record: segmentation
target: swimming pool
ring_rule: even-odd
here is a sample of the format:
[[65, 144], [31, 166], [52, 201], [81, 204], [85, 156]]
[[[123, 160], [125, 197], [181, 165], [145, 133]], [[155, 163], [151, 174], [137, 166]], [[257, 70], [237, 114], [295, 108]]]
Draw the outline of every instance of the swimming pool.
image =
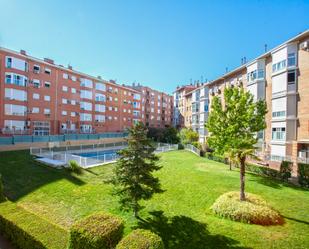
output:
[[116, 150], [107, 150], [91, 152], [75, 153], [73, 154], [81, 157], [90, 158], [91, 158], [104, 161], [108, 161], [117, 159], [120, 156], [117, 153], [120, 149]]

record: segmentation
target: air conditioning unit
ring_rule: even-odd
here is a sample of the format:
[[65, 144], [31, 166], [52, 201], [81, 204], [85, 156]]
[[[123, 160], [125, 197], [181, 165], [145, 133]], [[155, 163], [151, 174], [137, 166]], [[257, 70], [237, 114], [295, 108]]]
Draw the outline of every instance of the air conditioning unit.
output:
[[307, 51], [309, 50], [309, 40], [305, 41], [301, 43], [300, 44], [300, 49]]

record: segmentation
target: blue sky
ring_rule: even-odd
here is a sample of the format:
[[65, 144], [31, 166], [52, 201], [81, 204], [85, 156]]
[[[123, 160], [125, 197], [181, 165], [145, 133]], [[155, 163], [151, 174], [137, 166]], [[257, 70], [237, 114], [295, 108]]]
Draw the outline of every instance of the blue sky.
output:
[[128, 0], [100, 1], [64, 1], [0, 0], [0, 45], [15, 50], [25, 49], [29, 54], [39, 58], [50, 57], [58, 64], [66, 65], [70, 63], [75, 69], [88, 73], [95, 76], [100, 75], [105, 79], [116, 79], [118, 83], [130, 84], [134, 82], [138, 82], [163, 91], [171, 92], [179, 85], [203, 78], [211, 80], [223, 74], [226, 67], [230, 70], [240, 65], [241, 57], [245, 56], [250, 60], [263, 52], [265, 43], [271, 48], [299, 33], [309, 28], [309, 1], [181, 1], [163, 1], [159, 0], [147, 1]]

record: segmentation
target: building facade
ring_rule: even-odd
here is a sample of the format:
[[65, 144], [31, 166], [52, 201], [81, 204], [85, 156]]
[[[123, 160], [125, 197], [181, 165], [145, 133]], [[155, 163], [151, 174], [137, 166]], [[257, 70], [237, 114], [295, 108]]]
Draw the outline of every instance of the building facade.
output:
[[187, 94], [196, 88], [198, 87], [194, 85], [183, 85], [185, 86], [177, 87], [177, 88], [174, 92], [174, 110], [173, 114], [174, 116], [173, 120], [174, 126], [178, 128], [187, 127], [191, 125], [190, 123], [190, 119], [191, 115], [187, 112], [191, 112], [191, 107], [190, 109], [191, 102], [188, 98], [190, 97], [190, 93], [188, 96]]
[[0, 47], [0, 79], [1, 83], [0, 92], [1, 96], [0, 103], [0, 127], [1, 135], [23, 134], [42, 135], [47, 135], [71, 133], [95, 133], [117, 131], [122, 131], [131, 126], [136, 122], [141, 121], [141, 93], [134, 89], [119, 85], [112, 81], [108, 81], [76, 71], [70, 66], [66, 68], [60, 65], [56, 65], [53, 60], [46, 58], [42, 60], [27, 55], [25, 51], [17, 52]]
[[163, 92], [158, 91], [146, 86], [143, 86], [139, 84], [132, 84], [132, 88], [140, 92], [142, 96], [142, 105], [141, 116], [144, 123], [147, 127], [162, 128], [173, 125], [173, 96], [170, 95]]
[[[309, 31], [305, 31], [275, 48], [265, 53], [253, 60], [244, 64], [232, 71], [192, 91], [186, 95], [192, 103], [192, 110], [188, 111], [192, 118], [192, 124], [185, 123], [187, 127], [191, 127], [197, 131], [202, 128], [202, 124], [207, 120], [208, 111], [211, 107], [210, 103], [213, 96], [222, 96], [225, 87], [232, 87], [242, 86], [253, 94], [256, 100], [262, 99], [266, 101], [268, 112], [266, 116], [267, 128], [257, 134], [258, 140], [258, 153], [263, 160], [271, 166], [278, 167], [283, 159], [284, 160], [295, 162], [305, 162], [309, 163], [309, 56]], [[201, 96], [202, 88], [207, 89], [205, 92], [204, 102], [202, 102]], [[201, 105], [204, 105], [204, 115], [201, 111]], [[200, 141], [203, 141], [202, 137], [200, 131]], [[183, 111], [182, 116], [187, 116]], [[294, 175], [296, 168], [294, 167]]]

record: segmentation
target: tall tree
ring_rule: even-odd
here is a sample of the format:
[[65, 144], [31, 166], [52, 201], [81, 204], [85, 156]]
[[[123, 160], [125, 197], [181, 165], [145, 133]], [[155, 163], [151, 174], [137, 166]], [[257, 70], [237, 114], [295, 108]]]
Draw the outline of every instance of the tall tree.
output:
[[151, 139], [147, 138], [147, 130], [143, 124], [140, 122], [130, 129], [129, 130], [129, 136], [127, 140], [129, 146], [119, 152], [120, 157], [114, 171], [114, 176], [111, 182], [115, 185], [114, 192], [119, 198], [121, 206], [124, 210], [133, 210], [135, 217], [138, 217], [138, 213], [142, 207], [139, 203], [140, 200], [150, 199], [154, 193], [158, 193], [162, 192], [159, 179], [153, 176], [152, 172], [159, 170], [161, 167], [157, 165], [158, 157], [154, 154], [155, 148], [152, 143]]
[[247, 156], [252, 155], [254, 152], [257, 141], [257, 132], [258, 132], [266, 128], [265, 115], [267, 112], [265, 101], [261, 100], [255, 101], [253, 95], [242, 88], [244, 87], [227, 87], [224, 91], [224, 102], [217, 96], [214, 97], [211, 104], [211, 109], [206, 126], [210, 134], [210, 136], [207, 141], [209, 146], [217, 152], [223, 155], [226, 154], [232, 155], [240, 163], [240, 199], [241, 201], [245, 200], [245, 164]]

